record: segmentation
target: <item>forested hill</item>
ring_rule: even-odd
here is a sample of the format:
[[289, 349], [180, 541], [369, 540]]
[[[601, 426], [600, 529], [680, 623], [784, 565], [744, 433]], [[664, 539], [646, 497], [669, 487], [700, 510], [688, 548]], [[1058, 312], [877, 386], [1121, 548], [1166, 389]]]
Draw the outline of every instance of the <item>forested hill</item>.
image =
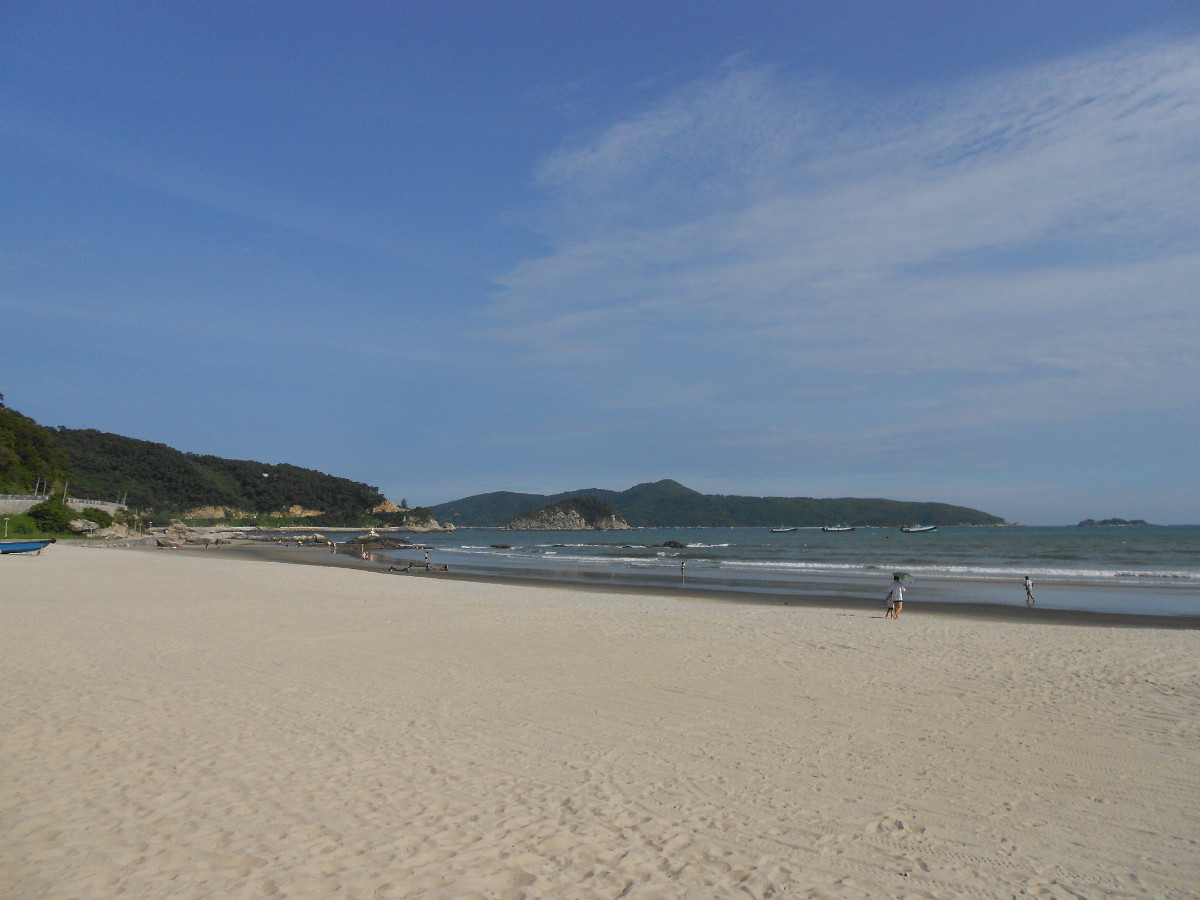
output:
[[898, 526], [907, 524], [960, 525], [1003, 525], [1005, 520], [983, 511], [941, 503], [849, 498], [829, 499], [704, 495], [671, 480], [642, 484], [621, 492], [601, 489], [584, 489], [552, 495], [541, 495], [497, 492], [473, 496], [432, 507], [431, 512], [438, 520], [459, 526], [500, 527], [522, 514], [564, 499], [590, 497], [615, 506], [632, 527], [733, 527], [818, 526], [839, 523], [861, 526]]
[[366, 516], [387, 501], [376, 487], [292, 465], [228, 459], [182, 452], [166, 445], [89, 429], [48, 428], [6, 406], [0, 393], [0, 495], [69, 490], [72, 496], [98, 500], [124, 501], [131, 511], [153, 515], [182, 514], [207, 506], [243, 512], [248, 516], [279, 514], [301, 506], [300, 517], [315, 524], [401, 524], [401, 520], [427, 520], [427, 510], [395, 510]]
[[0, 494], [21, 494], [33, 491], [35, 487], [55, 485], [71, 477], [70, 459], [56, 439], [55, 432], [14, 410], [6, 408], [0, 394]]
[[80, 430], [60, 428], [52, 433], [69, 456], [73, 472], [71, 494], [102, 499], [128, 495], [127, 505], [130, 509], [177, 513], [200, 507], [226, 507], [253, 513], [269, 513], [298, 506], [323, 512], [326, 520], [353, 520], [386, 500], [376, 487], [287, 464], [271, 464], [181, 452], [166, 445], [88, 429]]

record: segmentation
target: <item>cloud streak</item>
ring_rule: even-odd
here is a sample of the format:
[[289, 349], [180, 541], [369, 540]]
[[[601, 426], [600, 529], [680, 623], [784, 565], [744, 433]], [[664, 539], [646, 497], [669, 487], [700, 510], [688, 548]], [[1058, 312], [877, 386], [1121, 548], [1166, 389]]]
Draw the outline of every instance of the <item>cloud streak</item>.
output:
[[669, 371], [692, 383], [723, 378], [733, 385], [724, 402], [738, 404], [773, 372], [803, 374], [813, 388], [836, 381], [870, 401], [870, 410], [902, 402], [904, 390], [881, 382], [897, 375], [926, 379], [931, 401], [911, 408], [897, 428], [947, 427], [1017, 415], [1048, 422], [1148, 407], [1195, 407], [1200, 369], [1189, 346], [1200, 333], [1193, 285], [1199, 282], [1200, 40], [1189, 38], [1138, 40], [1076, 57], [944, 88], [868, 102], [772, 69], [731, 66], [716, 77], [685, 86], [624, 121], [568, 142], [544, 161], [535, 179], [544, 199], [541, 222], [552, 252], [524, 261], [500, 277], [491, 312], [505, 338], [552, 370], [568, 359], [603, 359], [611, 392]]

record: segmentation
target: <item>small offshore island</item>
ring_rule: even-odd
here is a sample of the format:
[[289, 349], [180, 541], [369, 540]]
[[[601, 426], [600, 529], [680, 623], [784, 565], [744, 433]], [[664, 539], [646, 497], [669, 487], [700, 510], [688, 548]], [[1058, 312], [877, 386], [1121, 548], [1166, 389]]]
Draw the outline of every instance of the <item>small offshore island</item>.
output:
[[516, 517], [506, 527], [510, 530], [630, 530], [630, 526], [616, 507], [594, 498], [573, 498], [560, 501]]
[[1101, 520], [1089, 519], [1082, 520], [1078, 523], [1078, 527], [1121, 526], [1149, 526], [1152, 524], [1142, 519], [1137, 519], [1129, 520], [1118, 518], [1109, 518]]

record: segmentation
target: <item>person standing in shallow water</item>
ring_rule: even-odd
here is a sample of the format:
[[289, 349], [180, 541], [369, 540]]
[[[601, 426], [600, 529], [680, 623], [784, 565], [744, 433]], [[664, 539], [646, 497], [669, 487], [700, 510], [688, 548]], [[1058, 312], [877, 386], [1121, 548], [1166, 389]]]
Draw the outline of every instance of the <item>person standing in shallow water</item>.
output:
[[1033, 606], [1036, 602], [1032, 591], [1033, 585], [1031, 578], [1027, 575], [1024, 580], [1024, 584], [1026, 597], [1026, 606]]
[[889, 617], [894, 619], [898, 619], [903, 607], [903, 586], [900, 579], [900, 575], [893, 575], [893, 582], [885, 599], [887, 604], [885, 618]]

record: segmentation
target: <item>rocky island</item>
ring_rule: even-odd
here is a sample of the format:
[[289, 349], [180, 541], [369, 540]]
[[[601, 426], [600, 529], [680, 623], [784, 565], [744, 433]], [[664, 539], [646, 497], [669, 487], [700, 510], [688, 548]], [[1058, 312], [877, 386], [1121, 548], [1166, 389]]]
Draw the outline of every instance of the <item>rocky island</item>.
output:
[[571, 498], [554, 503], [540, 509], [522, 514], [513, 519], [506, 527], [511, 530], [625, 530], [631, 527], [616, 507], [594, 498]]

